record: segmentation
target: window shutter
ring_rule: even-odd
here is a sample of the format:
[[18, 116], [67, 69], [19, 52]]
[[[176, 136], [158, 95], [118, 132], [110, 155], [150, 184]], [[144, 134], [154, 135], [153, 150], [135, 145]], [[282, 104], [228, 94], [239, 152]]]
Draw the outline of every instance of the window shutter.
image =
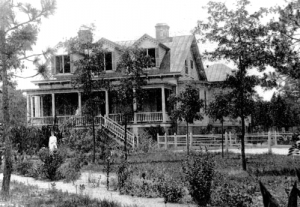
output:
[[55, 56], [53, 56], [55, 55], [51, 56], [51, 71], [52, 75], [55, 75], [56, 74], [55, 65]]
[[160, 65], [159, 52], [159, 48], [155, 48], [155, 53], [156, 63], [156, 67], [159, 67]]

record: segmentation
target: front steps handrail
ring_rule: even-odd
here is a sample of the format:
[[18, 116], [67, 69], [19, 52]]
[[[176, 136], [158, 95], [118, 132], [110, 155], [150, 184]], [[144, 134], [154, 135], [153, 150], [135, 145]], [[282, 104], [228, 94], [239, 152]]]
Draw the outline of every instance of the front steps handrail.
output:
[[[124, 127], [119, 124], [111, 119], [107, 116], [98, 115], [105, 120], [103, 122], [99, 122], [108, 129], [119, 139], [123, 141], [124, 141], [124, 135], [125, 131]], [[127, 130], [127, 143], [133, 147], [134, 147], [134, 134], [131, 132]]]

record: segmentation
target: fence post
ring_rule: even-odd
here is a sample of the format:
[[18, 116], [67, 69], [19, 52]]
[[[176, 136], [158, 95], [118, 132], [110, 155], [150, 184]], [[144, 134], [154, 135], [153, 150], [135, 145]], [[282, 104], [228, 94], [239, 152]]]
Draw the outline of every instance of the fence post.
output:
[[232, 147], [232, 139], [231, 132], [229, 132], [228, 136], [229, 134], [230, 147]]
[[274, 145], [277, 146], [277, 134], [275, 129], [274, 134]]
[[193, 142], [193, 135], [191, 131], [190, 133], [190, 147], [192, 150]]
[[174, 146], [176, 150], [177, 148], [177, 136], [175, 132], [174, 134]]
[[160, 146], [159, 144], [160, 142], [160, 138], [158, 132], [157, 135], [157, 146], [159, 150]]
[[229, 133], [225, 132], [225, 152], [228, 153], [228, 134]]
[[165, 147], [166, 151], [168, 148], [167, 143], [168, 145], [167, 138], [167, 134], [165, 132]]
[[271, 154], [272, 153], [271, 144], [271, 131], [269, 131], [268, 134], [268, 153]]

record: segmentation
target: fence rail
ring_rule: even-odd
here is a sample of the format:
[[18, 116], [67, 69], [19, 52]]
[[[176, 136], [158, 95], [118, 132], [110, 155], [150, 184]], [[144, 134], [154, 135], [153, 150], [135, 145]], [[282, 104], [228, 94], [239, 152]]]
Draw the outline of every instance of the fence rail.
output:
[[[157, 135], [157, 142], [158, 148], [169, 149], [182, 149], [186, 148], [188, 142], [191, 149], [195, 148], [206, 147], [210, 149], [217, 149], [221, 148], [222, 144], [222, 134], [217, 134], [195, 135], [190, 132], [188, 140], [186, 135], [176, 135], [178, 134], [170, 135]], [[285, 145], [289, 145], [292, 143], [292, 139], [293, 133], [265, 132], [263, 133], [258, 133], [246, 134], [244, 139], [246, 147], [267, 147], [270, 151], [272, 146]], [[226, 150], [230, 149], [228, 148], [240, 147], [241, 143], [241, 134], [232, 134], [231, 132], [223, 134], [223, 144]]]

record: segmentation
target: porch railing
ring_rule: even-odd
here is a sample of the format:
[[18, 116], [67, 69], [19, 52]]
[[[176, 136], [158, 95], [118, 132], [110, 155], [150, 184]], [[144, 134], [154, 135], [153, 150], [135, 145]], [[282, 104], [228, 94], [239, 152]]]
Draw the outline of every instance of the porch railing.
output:
[[[136, 117], [136, 121], [139, 123], [148, 122], [158, 122], [163, 121], [163, 113], [161, 112], [139, 112], [135, 113]], [[116, 122], [121, 123], [122, 123], [123, 119], [123, 116], [120, 114], [109, 114], [109, 118]], [[134, 122], [134, 117], [133, 117], [128, 121], [130, 122]]]
[[163, 121], [163, 113], [161, 112], [138, 112], [140, 113], [136, 113], [137, 118], [137, 122], [152, 122]]

